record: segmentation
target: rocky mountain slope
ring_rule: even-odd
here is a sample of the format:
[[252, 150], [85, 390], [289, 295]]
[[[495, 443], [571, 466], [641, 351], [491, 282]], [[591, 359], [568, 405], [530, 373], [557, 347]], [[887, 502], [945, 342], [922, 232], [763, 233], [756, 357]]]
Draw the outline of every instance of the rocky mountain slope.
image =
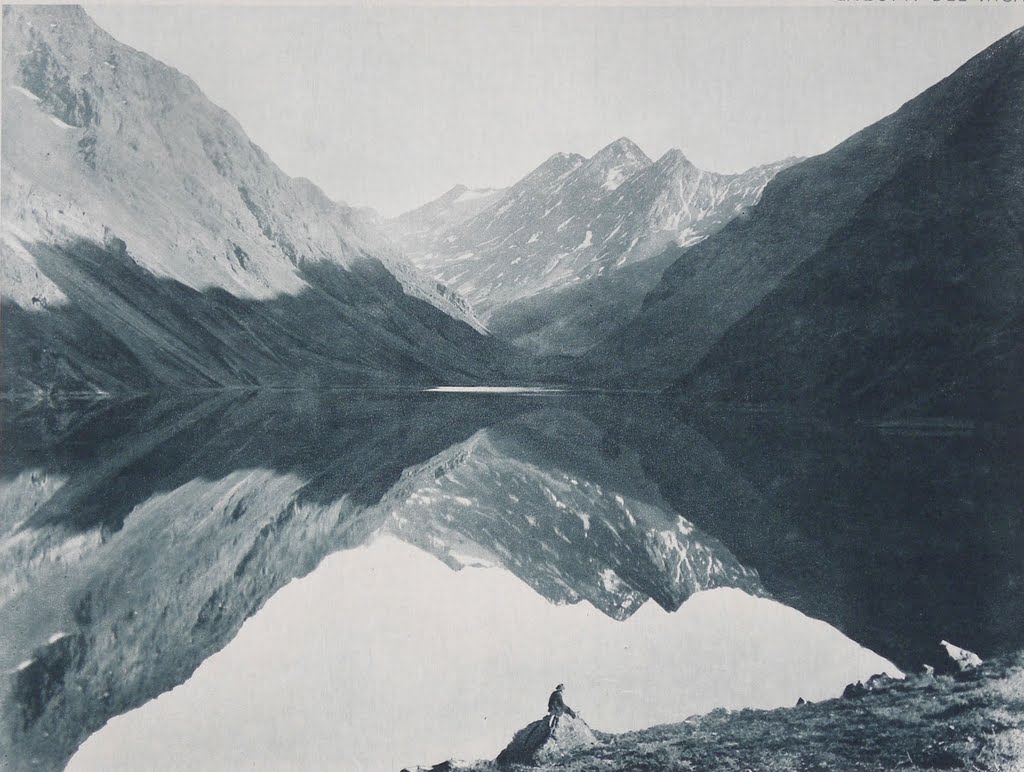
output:
[[1024, 106], [1024, 32], [1018, 29], [891, 115], [854, 135], [830, 151], [783, 171], [767, 186], [758, 205], [676, 261], [646, 299], [638, 317], [590, 357], [591, 374], [611, 373], [612, 380], [673, 385], [700, 399], [752, 402], [798, 402], [874, 411], [1019, 414], [1024, 332], [1024, 132], [1019, 117]]
[[[418, 266], [463, 296], [493, 331], [543, 353], [583, 351], [598, 339], [587, 322], [572, 317], [574, 304], [561, 294], [585, 286], [604, 287], [604, 281], [625, 267], [641, 263], [671, 248], [695, 244], [756, 202], [765, 184], [791, 160], [752, 169], [740, 174], [724, 175], [699, 170], [677, 149], [652, 162], [632, 141], [622, 137], [589, 158], [559, 152], [507, 190], [495, 195], [492, 203], [474, 216], [455, 221], [431, 221], [431, 228], [409, 226], [416, 212], [391, 221], [388, 227]], [[603, 318], [618, 321], [628, 317], [628, 312], [660, 276], [660, 271], [633, 274], [622, 306], [612, 290]], [[450, 195], [422, 209], [444, 210]]]
[[5, 388], [109, 389], [158, 385], [218, 385], [283, 382], [314, 374], [334, 383], [427, 378], [484, 370], [491, 345], [471, 327], [477, 324], [456, 295], [412, 267], [360, 212], [331, 201], [309, 181], [287, 177], [244, 133], [235, 120], [207, 100], [193, 82], [176, 71], [112, 39], [75, 6], [7, 7], [3, 11], [3, 261]]

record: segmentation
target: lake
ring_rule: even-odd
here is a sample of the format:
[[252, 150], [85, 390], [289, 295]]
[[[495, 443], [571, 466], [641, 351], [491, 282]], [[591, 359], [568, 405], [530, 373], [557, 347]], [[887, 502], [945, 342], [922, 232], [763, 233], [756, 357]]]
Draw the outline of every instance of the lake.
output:
[[447, 758], [495, 756], [515, 730], [542, 715], [553, 684], [566, 682], [568, 700], [597, 730], [618, 731], [678, 720], [716, 708], [771, 707], [838, 695], [845, 684], [884, 670], [920, 668], [943, 637], [987, 655], [1024, 644], [1024, 545], [1018, 527], [1024, 480], [1019, 432], [969, 421], [829, 420], [823, 417], [689, 405], [655, 397], [562, 393], [261, 393], [7, 407], [0, 526], [0, 665], [8, 674], [0, 694], [5, 743], [15, 760], [71, 769], [237, 767], [390, 769]]

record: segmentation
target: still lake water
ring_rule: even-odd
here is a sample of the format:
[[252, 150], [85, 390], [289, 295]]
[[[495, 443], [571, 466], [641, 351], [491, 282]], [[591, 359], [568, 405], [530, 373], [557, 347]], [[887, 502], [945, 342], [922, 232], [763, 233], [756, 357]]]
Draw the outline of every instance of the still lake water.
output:
[[1024, 544], [1019, 527], [1023, 472], [1019, 432], [962, 421], [840, 423], [773, 413], [697, 410], [656, 398], [580, 395], [291, 393], [7, 409], [0, 499], [0, 666], [7, 674], [0, 695], [4, 750], [17, 764], [61, 768], [76, 752], [71, 769], [302, 768], [390, 769], [449, 758], [495, 756], [514, 731], [543, 714], [549, 689], [564, 680], [569, 700], [595, 728], [616, 731], [676, 720], [717, 707], [769, 707], [837, 695], [849, 681], [930, 661], [940, 637], [988, 654], [1024, 644]]

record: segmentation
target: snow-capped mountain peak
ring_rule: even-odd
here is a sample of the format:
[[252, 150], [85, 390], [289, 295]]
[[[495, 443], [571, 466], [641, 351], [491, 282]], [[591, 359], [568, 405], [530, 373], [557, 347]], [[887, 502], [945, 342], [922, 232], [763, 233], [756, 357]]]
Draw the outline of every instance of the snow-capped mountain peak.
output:
[[627, 138], [623, 137], [603, 148], [586, 162], [586, 169], [600, 180], [600, 186], [603, 191], [614, 191], [625, 181], [651, 164], [651, 160], [637, 145]]
[[[604, 147], [588, 159], [576, 154], [556, 153], [472, 217], [454, 221], [449, 217], [441, 228], [409, 228], [412, 213], [391, 220], [388, 230], [417, 265], [441, 282], [452, 285], [486, 321], [498, 308], [572, 287], [658, 255], [672, 244], [693, 244], [757, 201], [763, 187], [780, 166], [759, 167], [739, 175], [721, 175], [700, 170], [678, 149], [670, 150], [653, 162], [635, 143], [623, 136]], [[440, 207], [445, 197], [420, 208]]]

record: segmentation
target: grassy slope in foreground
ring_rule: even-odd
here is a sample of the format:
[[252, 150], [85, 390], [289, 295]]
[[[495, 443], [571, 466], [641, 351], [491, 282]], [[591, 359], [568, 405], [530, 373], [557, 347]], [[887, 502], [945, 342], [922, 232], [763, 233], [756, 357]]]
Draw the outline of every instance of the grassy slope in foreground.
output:
[[[1015, 655], [988, 662], [978, 670], [957, 679], [947, 676], [912, 676], [889, 687], [857, 697], [771, 710], [714, 711], [682, 722], [619, 735], [602, 735], [603, 743], [573, 755], [552, 766], [503, 768], [652, 772], [656, 770], [756, 770], [764, 772], [788, 772], [792, 770], [840, 770], [844, 772], [886, 770], [1024, 770], [1024, 651]], [[467, 772], [499, 769], [492, 761], [458, 768]]]

